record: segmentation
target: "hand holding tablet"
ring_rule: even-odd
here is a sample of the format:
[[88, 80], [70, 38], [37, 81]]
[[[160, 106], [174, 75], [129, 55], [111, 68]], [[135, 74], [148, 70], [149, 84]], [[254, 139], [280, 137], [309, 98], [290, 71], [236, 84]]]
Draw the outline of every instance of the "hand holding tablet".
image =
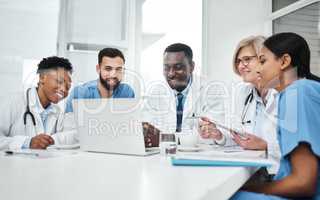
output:
[[[245, 140], [247, 139], [245, 130], [240, 128], [234, 127], [230, 127], [226, 125], [211, 119], [210, 118], [210, 122], [214, 124], [216, 126], [225, 130], [229, 131], [233, 134], [238, 135], [241, 139]], [[209, 118], [205, 117], [197, 117], [198, 118], [201, 120], [204, 118], [207, 120]]]

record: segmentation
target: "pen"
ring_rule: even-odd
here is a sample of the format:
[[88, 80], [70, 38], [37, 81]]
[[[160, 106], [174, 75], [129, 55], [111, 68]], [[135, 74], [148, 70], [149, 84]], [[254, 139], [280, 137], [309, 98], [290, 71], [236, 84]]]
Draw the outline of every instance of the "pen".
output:
[[39, 154], [39, 153], [34, 152], [30, 152], [16, 151], [12, 151], [8, 150], [4, 152], [6, 153], [4, 154], [9, 155], [28, 155], [37, 156], [38, 158]]

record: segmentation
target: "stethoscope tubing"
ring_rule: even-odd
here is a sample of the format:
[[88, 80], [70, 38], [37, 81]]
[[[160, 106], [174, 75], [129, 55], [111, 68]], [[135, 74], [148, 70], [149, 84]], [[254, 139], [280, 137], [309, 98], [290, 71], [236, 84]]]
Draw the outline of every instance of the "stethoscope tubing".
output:
[[241, 118], [241, 123], [243, 124], [252, 122], [249, 120], [245, 122], [245, 117], [246, 117], [249, 106], [253, 100], [253, 95], [254, 97], [253, 93], [253, 91], [254, 93], [253, 88], [250, 93], [246, 98], [244, 105], [244, 107], [242, 111]]
[[27, 121], [27, 116], [29, 115], [31, 119], [34, 126], [36, 126], [36, 122], [35, 118], [30, 109], [29, 103], [30, 103], [29, 97], [31, 88], [28, 88], [26, 94], [26, 102], [27, 100], [26, 110], [23, 115], [23, 122], [26, 127]]

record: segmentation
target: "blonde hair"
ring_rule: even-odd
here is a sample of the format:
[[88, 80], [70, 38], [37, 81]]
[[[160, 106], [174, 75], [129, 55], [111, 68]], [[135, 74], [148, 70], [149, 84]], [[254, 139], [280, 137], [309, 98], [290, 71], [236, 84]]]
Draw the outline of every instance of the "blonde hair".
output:
[[263, 42], [267, 39], [263, 36], [260, 35], [256, 36], [250, 36], [241, 40], [238, 44], [234, 52], [233, 59], [233, 70], [236, 74], [240, 75], [240, 74], [237, 67], [236, 63], [238, 54], [240, 50], [244, 47], [248, 46], [252, 46], [256, 53], [257, 54], [259, 53], [263, 45]]

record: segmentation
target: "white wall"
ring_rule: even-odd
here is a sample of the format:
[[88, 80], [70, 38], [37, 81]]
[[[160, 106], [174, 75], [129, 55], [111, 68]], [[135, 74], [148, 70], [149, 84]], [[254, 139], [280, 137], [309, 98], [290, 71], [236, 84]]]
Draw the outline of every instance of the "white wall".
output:
[[58, 26], [59, 0], [52, 0], [48, 1], [38, 0], [0, 0], [0, 22], [1, 26], [0, 39], [1, 40], [0, 51], [1, 55], [13, 55], [20, 56], [24, 58], [39, 58], [51, 55], [56, 54], [56, 49]]
[[23, 64], [30, 59], [40, 60], [44, 57], [50, 56], [56, 54], [57, 36], [58, 30], [59, 0], [52, 0], [48, 1], [38, 0], [0, 0], [0, 22], [1, 26], [0, 37], [0, 78], [1, 92], [0, 96], [21, 91], [22, 89], [23, 69]]
[[[55, 54], [57, 47], [58, 23], [60, 0], [54, 0], [47, 1], [37, 0], [0, 0], [0, 21], [1, 27], [0, 38], [1, 42], [0, 49], [0, 72], [7, 72], [8, 65], [15, 65], [18, 70], [11, 74], [2, 76], [10, 80], [17, 80], [14, 82], [10, 83], [10, 87], [19, 86], [22, 80], [22, 67], [24, 59], [38, 59]], [[203, 0], [204, 15], [203, 34], [203, 52], [202, 74], [208, 76], [208, 78], [218, 80], [228, 80], [236, 78], [231, 69], [231, 60], [234, 48], [237, 43], [241, 38], [254, 34], [261, 34], [265, 32], [266, 20], [266, 16], [270, 13], [268, 6], [271, 0], [243, 0], [239, 1], [229, 0]], [[0, 77], [0, 82], [2, 91], [9, 91], [6, 79]], [[130, 47], [135, 46], [134, 51], [129, 52], [129, 58], [141, 50], [136, 39], [135, 39], [136, 45], [129, 45]], [[140, 19], [130, 24], [130, 30], [134, 27], [141, 29]], [[132, 16], [140, 16], [139, 10], [130, 4], [134, 13]], [[139, 62], [131, 62], [137, 70], [139, 67]], [[143, 0], [139, 0], [136, 6], [141, 6]], [[139, 38], [139, 34], [136, 35], [130, 33], [129, 36], [135, 35], [135, 38]], [[9, 61], [12, 57], [13, 61]]]
[[216, 80], [225, 81], [236, 80], [239, 78], [232, 72], [232, 60], [233, 52], [238, 42], [243, 38], [251, 35], [268, 33], [269, 29], [267, 22], [267, 17], [271, 10], [271, 4], [269, 0], [243, 0], [239, 1], [231, 0], [204, 0], [204, 9], [203, 42], [203, 74], [208, 76], [207, 78], [211, 80]]
[[69, 58], [74, 67], [73, 82], [73, 86], [85, 82], [99, 78], [95, 69], [98, 59], [98, 52], [105, 47], [114, 47], [119, 49], [124, 53], [126, 60], [125, 69], [126, 67], [124, 82], [127, 82], [134, 87], [136, 94], [141, 87], [134, 85], [136, 81], [137, 77], [127, 71], [139, 71], [141, 46], [142, 18], [142, 5], [145, 0], [95, 0], [91, 1], [83, 0], [62, 0], [60, 17], [59, 44], [59, 55]]
[[201, 68], [201, 58], [202, 50], [201, 46], [202, 20], [202, 4], [201, 0], [147, 0], [143, 6], [143, 28], [145, 43], [148, 38], [152, 41], [154, 36], [154, 41], [147, 44], [142, 52], [141, 63], [141, 73], [147, 86], [153, 81], [156, 81], [163, 78], [163, 52], [168, 45], [179, 42], [189, 45], [193, 51], [193, 59], [195, 62], [195, 74], [199, 75]]

